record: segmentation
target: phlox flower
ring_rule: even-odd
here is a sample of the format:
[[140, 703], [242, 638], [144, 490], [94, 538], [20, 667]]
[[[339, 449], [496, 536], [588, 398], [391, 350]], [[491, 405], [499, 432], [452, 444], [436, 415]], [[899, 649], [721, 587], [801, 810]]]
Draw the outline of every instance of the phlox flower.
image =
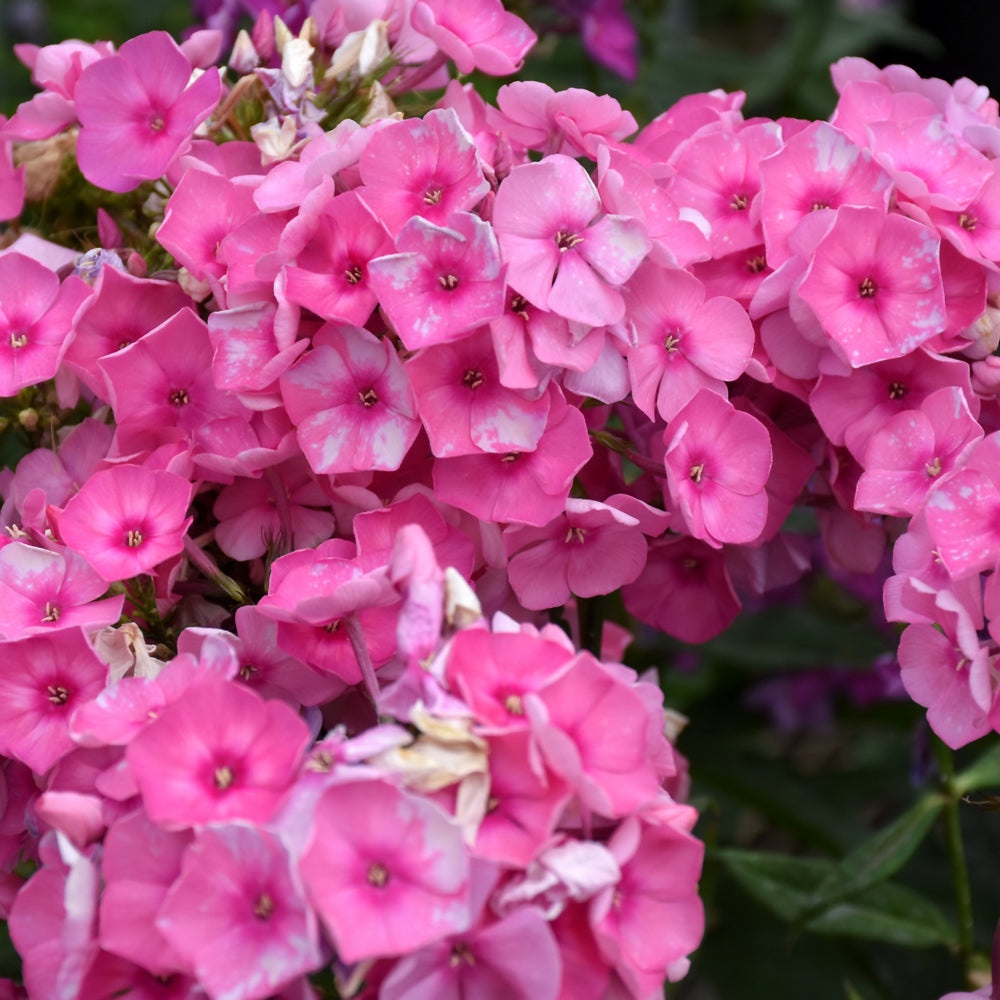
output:
[[82, 279], [71, 276], [61, 283], [55, 273], [42, 263], [18, 252], [9, 252], [0, 256], [0, 396], [13, 396], [24, 387], [45, 381], [53, 377], [69, 344], [75, 313], [92, 292]]
[[[25, 166], [13, 167], [12, 146], [10, 141], [0, 137], [0, 216], [0, 220], [14, 219], [20, 215], [23, 207], [25, 190]], [[0, 114], [0, 136], [6, 123], [6, 117]]]
[[674, 508], [690, 533], [717, 548], [726, 543], [749, 543], [759, 537], [766, 523], [768, 502], [765, 490], [772, 464], [772, 450], [767, 429], [752, 415], [736, 410], [727, 400], [703, 388], [677, 415], [664, 432], [666, 446], [665, 463], [668, 488]]
[[343, 962], [352, 963], [369, 958], [403, 955], [443, 938], [466, 931], [470, 923], [469, 888], [469, 857], [463, 841], [461, 827], [430, 801], [408, 793], [387, 782], [377, 780], [336, 782], [325, 789], [315, 807], [311, 839], [299, 867], [310, 897]]
[[518, 72], [526, 54], [538, 38], [520, 17], [505, 10], [501, 0], [415, 0], [410, 17], [412, 26], [430, 39], [454, 61], [460, 73], [467, 74], [476, 69], [494, 76], [505, 76]]
[[59, 552], [15, 542], [0, 549], [0, 635], [13, 639], [78, 626], [94, 629], [117, 622], [124, 599], [121, 595], [99, 600], [107, 588], [107, 583], [82, 558], [71, 551]]
[[43, 774], [76, 746], [70, 735], [70, 717], [76, 708], [99, 694], [106, 682], [107, 668], [97, 656], [80, 627], [66, 629], [52, 636], [36, 636], [0, 645], [0, 752], [23, 761], [37, 774]]
[[247, 688], [225, 680], [213, 680], [192, 686], [180, 699], [167, 705], [129, 744], [125, 753], [151, 820], [173, 829], [235, 819], [263, 822], [269, 817], [292, 782], [310, 735], [305, 723], [284, 702], [264, 700]]
[[502, 386], [492, 338], [484, 327], [454, 343], [426, 348], [408, 361], [405, 367], [415, 395], [417, 407], [430, 441], [432, 453], [440, 457], [484, 451], [493, 452], [529, 451], [535, 448], [544, 430], [550, 403], [548, 394], [535, 396]]
[[228, 823], [202, 828], [184, 852], [180, 872], [156, 918], [156, 927], [190, 966], [213, 1000], [258, 1000], [272, 995], [299, 975], [317, 968], [323, 961], [315, 913], [305, 900], [297, 873], [282, 842], [266, 830], [247, 823]]
[[70, 500], [59, 517], [59, 532], [66, 544], [84, 557], [105, 580], [112, 581], [123, 580], [152, 571], [158, 564], [183, 551], [183, 538], [191, 520], [185, 517], [193, 489], [189, 480], [170, 472], [134, 465], [117, 465], [93, 474]]
[[397, 354], [388, 340], [380, 340], [363, 328], [326, 325], [313, 338], [313, 349], [302, 357], [280, 379], [282, 397], [303, 452], [315, 473], [329, 473], [398, 468], [420, 430], [411, 390]]
[[797, 292], [811, 308], [845, 358], [855, 368], [908, 354], [947, 327], [939, 257], [940, 238], [930, 229], [910, 219], [874, 208], [845, 206], [837, 210], [835, 221], [818, 245]]
[[595, 897], [590, 906], [590, 921], [604, 957], [613, 962], [634, 997], [645, 997], [660, 989], [664, 978], [679, 980], [688, 969], [687, 956], [701, 940], [704, 927], [704, 909], [696, 891], [705, 847], [689, 833], [697, 814], [689, 807], [667, 804], [644, 819], [628, 818], [612, 835], [608, 847], [621, 868], [621, 880]]
[[422, 118], [410, 118], [381, 129], [371, 137], [361, 156], [359, 166], [364, 186], [358, 190], [361, 197], [394, 236], [412, 216], [419, 216], [438, 226], [444, 226], [452, 213], [472, 211], [490, 187], [480, 166], [474, 141], [462, 125], [454, 109], [431, 110]]
[[127, 40], [115, 54], [91, 64], [81, 74], [75, 90], [77, 114], [82, 127], [77, 141], [77, 156], [81, 171], [90, 182], [109, 191], [124, 192], [134, 190], [143, 180], [160, 177], [190, 139], [195, 128], [208, 117], [220, 97], [221, 83], [217, 68], [208, 69], [189, 85], [193, 66], [168, 33], [155, 31]]
[[409, 220], [398, 233], [396, 240], [397, 253], [372, 260], [369, 265], [369, 280], [391, 324], [409, 350], [456, 340], [475, 327], [498, 318], [504, 311], [505, 273], [493, 227], [472, 213], [455, 213], [448, 218], [446, 227], [438, 226], [418, 216]]
[[562, 606], [571, 596], [588, 597], [612, 592], [636, 579], [644, 567], [647, 544], [637, 519], [609, 505], [593, 501], [567, 498], [564, 514], [542, 528], [514, 527], [505, 530], [504, 544], [510, 558], [508, 573], [511, 585], [523, 606], [535, 610]]
[[593, 327], [619, 322], [624, 316], [625, 306], [620, 287], [629, 279], [651, 247], [643, 223], [630, 218], [603, 213], [599, 193], [582, 165], [565, 155], [551, 155], [540, 162], [517, 165], [499, 186], [494, 207], [494, 226], [509, 266], [508, 280], [531, 304]]

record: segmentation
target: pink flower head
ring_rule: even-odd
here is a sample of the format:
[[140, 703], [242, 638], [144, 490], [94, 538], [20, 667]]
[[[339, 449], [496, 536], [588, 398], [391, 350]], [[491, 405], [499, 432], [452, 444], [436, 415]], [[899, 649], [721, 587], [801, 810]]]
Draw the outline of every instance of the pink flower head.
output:
[[480, 166], [475, 144], [453, 109], [430, 111], [423, 119], [411, 118], [384, 127], [373, 135], [361, 156], [360, 169], [365, 186], [358, 191], [361, 197], [393, 235], [411, 218], [418, 215], [441, 227], [453, 213], [472, 211], [490, 188]]
[[467, 74], [476, 69], [494, 76], [505, 76], [518, 72], [524, 57], [538, 38], [521, 18], [505, 10], [500, 0], [417, 0], [412, 9], [411, 22], [415, 29], [428, 37], [454, 61], [460, 73]]
[[494, 212], [494, 225], [509, 266], [508, 283], [534, 305], [593, 327], [619, 322], [626, 313], [620, 289], [642, 261], [651, 245], [643, 224], [627, 217], [603, 214], [599, 193], [584, 168], [569, 156], [552, 155], [539, 162], [516, 166], [498, 188]]
[[71, 275], [61, 284], [55, 273], [43, 264], [17, 251], [0, 255], [0, 396], [12, 396], [27, 386], [46, 381], [55, 375], [72, 335], [74, 315], [90, 294], [90, 288], [81, 280]]
[[320, 330], [313, 339], [314, 349], [306, 354], [279, 379], [285, 407], [295, 427], [299, 443], [314, 473], [328, 473], [398, 469], [420, 429], [411, 391], [401, 363], [391, 343], [355, 326], [327, 326]]
[[413, 218], [403, 226], [396, 239], [397, 253], [372, 260], [369, 265], [369, 279], [389, 320], [409, 350], [456, 340], [475, 327], [498, 318], [504, 311], [505, 271], [492, 227], [472, 213], [455, 213], [447, 219], [447, 228], [438, 226], [419, 216]]
[[215, 1000], [252, 1000], [273, 995], [299, 975], [316, 969], [322, 962], [317, 922], [283, 844], [270, 832], [249, 824], [229, 823], [201, 829], [184, 854], [180, 873], [156, 918], [156, 927], [196, 973], [199, 981]]
[[283, 702], [265, 701], [250, 689], [224, 680], [208, 680], [190, 687], [179, 700], [168, 705], [127, 745], [127, 758], [151, 819], [171, 829], [233, 819], [246, 819], [259, 823], [267, 820], [290, 785], [310, 737], [306, 724]]
[[70, 736], [69, 720], [74, 710], [100, 693], [106, 681], [108, 667], [100, 661], [80, 628], [70, 628], [50, 636], [39, 636], [1, 645], [0, 661], [0, 752], [23, 761], [37, 774], [43, 774], [76, 746]]
[[192, 519], [185, 517], [192, 493], [192, 486], [188, 480], [170, 472], [134, 465], [118, 465], [93, 474], [66, 506], [59, 519], [60, 534], [67, 545], [85, 557], [99, 574], [109, 581], [126, 580], [139, 574], [151, 572], [157, 565], [183, 551], [183, 538]]
[[462, 838], [461, 827], [430, 801], [408, 793], [382, 780], [338, 782], [328, 787], [316, 804], [311, 841], [299, 866], [310, 896], [343, 962], [352, 963], [369, 958], [402, 955], [447, 936], [465, 931], [469, 925], [469, 856]]
[[672, 502], [690, 533], [716, 547], [726, 543], [749, 543], [759, 537], [766, 522], [768, 501], [765, 489], [772, 465], [772, 451], [767, 428], [751, 415], [734, 409], [730, 402], [704, 388], [672, 421], [665, 432], [667, 481]]
[[78, 138], [77, 153], [81, 171], [90, 182], [109, 191], [124, 192], [135, 189], [143, 180], [160, 177], [190, 139], [196, 127], [209, 116], [220, 96], [221, 82], [216, 68], [206, 71], [191, 85], [192, 65], [168, 33], [156, 30], [124, 42], [117, 54], [95, 62], [82, 71], [75, 93], [77, 112], [82, 128]]
[[903, 356], [946, 328], [946, 314], [939, 259], [940, 238], [930, 229], [899, 214], [885, 214], [881, 209], [846, 206], [838, 210], [835, 222], [818, 246], [797, 292], [810, 307], [853, 368]]

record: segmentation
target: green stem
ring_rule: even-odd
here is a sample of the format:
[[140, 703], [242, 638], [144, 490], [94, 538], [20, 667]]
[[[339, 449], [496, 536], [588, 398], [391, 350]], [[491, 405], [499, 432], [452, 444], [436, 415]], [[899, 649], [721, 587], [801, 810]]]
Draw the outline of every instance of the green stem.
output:
[[971, 989], [973, 985], [970, 978], [973, 947], [973, 912], [969, 876], [963, 848], [959, 811], [960, 797], [954, 786], [955, 771], [952, 751], [935, 735], [933, 739], [934, 752], [940, 769], [942, 790], [946, 800], [943, 814], [947, 847], [952, 873], [958, 922], [958, 955], [967, 987]]

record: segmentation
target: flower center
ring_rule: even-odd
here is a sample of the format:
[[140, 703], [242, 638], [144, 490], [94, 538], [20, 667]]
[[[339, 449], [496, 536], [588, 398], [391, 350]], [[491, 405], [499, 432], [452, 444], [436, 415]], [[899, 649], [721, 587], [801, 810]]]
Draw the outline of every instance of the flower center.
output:
[[47, 688], [48, 700], [55, 705], [65, 705], [69, 698], [69, 693], [68, 689], [62, 686], [49, 685]]
[[559, 230], [555, 236], [555, 242], [561, 253], [574, 247], [583, 241], [584, 237]]
[[126, 535], [126, 546], [132, 548], [138, 548], [144, 541], [143, 535], [140, 529], [130, 529]]
[[904, 398], [908, 390], [903, 382], [895, 381], [888, 385], [888, 396], [890, 400], [898, 400]]
[[234, 773], [228, 766], [223, 765], [216, 768], [214, 772], [213, 779], [215, 786], [220, 790], [226, 790], [231, 786], [234, 780]]
[[170, 394], [169, 401], [176, 406], [182, 406], [190, 403], [190, 398], [185, 389], [177, 389]]
[[449, 960], [449, 965], [453, 968], [463, 963], [473, 966], [476, 964], [475, 959], [467, 945], [463, 943], [459, 943], [452, 948]]
[[389, 880], [389, 873], [387, 869], [383, 864], [377, 862], [370, 865], [366, 875], [367, 881], [373, 886], [377, 888], [381, 888], [385, 887]]
[[356, 265], [346, 270], [344, 276], [347, 283], [353, 286], [359, 283], [363, 277], [363, 273], [362, 268]]
[[680, 341], [680, 330], [675, 330], [669, 331], [664, 340], [664, 347], [667, 352], [674, 353], [678, 350], [677, 346]]
[[527, 321], [529, 317], [527, 310], [527, 301], [519, 294], [514, 293], [510, 301], [510, 308], [512, 312], [519, 316], [522, 320]]
[[935, 456], [931, 462], [925, 463], [925, 469], [929, 478], [933, 478], [939, 475], [942, 471], [942, 465], [939, 457]]
[[766, 257], [762, 254], [746, 259], [746, 265], [749, 271], [754, 274], [759, 273], [766, 268]]
[[749, 199], [744, 193], [735, 193], [730, 202], [730, 208], [735, 211], [743, 211], [747, 209], [749, 204]]
[[446, 275], [439, 276], [439, 281], [442, 287], [447, 291], [453, 291], [459, 286], [459, 279], [454, 275], [448, 274]]
[[568, 528], [564, 541], [567, 544], [574, 542], [580, 544], [584, 543], [586, 533], [586, 529], [577, 526], [573, 526]]
[[258, 898], [254, 905], [253, 911], [256, 918], [260, 920], [267, 920], [274, 913], [274, 902], [267, 892], [263, 892]]
[[515, 452], [505, 454], [502, 458], [501, 461], [505, 463], [513, 463], [519, 458], [521, 453]]
[[704, 462], [693, 465], [690, 469], [689, 478], [696, 484], [700, 484], [703, 478], [704, 466]]
[[485, 380], [482, 372], [478, 369], [468, 369], [463, 376], [462, 381], [465, 386], [471, 389], [475, 389], [482, 385]]
[[359, 399], [365, 408], [370, 408], [378, 402], [378, 397], [373, 388], [370, 388], [363, 392], [359, 391], [358, 394]]
[[61, 613], [61, 611], [59, 607], [48, 602], [45, 603], [45, 613], [41, 620], [44, 622], [55, 622], [59, 620]]
[[817, 211], [830, 208], [830, 206], [828, 203], [822, 202], [817, 201], [812, 204], [810, 210], [813, 211]]
[[976, 216], [963, 213], [958, 215], [958, 222], [959, 226], [967, 231], [972, 232], [975, 230], [978, 221]]
[[863, 298], [873, 298], [875, 295], [878, 287], [869, 275], [862, 280], [858, 286], [859, 295]]
[[28, 341], [27, 334], [22, 331], [12, 331], [10, 335], [10, 344], [11, 348], [18, 350], [26, 346]]
[[503, 703], [508, 712], [513, 715], [522, 716], [524, 712], [521, 698], [518, 694], [512, 693], [505, 698]]
[[424, 203], [428, 205], [435, 205], [440, 202], [442, 194], [442, 189], [438, 187], [428, 188], [423, 197]]

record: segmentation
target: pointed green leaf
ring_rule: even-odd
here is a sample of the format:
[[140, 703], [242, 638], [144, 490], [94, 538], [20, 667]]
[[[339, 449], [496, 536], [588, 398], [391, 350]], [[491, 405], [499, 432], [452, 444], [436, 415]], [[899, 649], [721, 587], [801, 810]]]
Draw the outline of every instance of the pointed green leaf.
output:
[[832, 870], [833, 863], [823, 859], [795, 857], [779, 854], [736, 849], [725, 849], [717, 852], [717, 856], [746, 892], [778, 917], [789, 922], [794, 922], [804, 910], [815, 891]]
[[997, 744], [983, 754], [968, 768], [955, 777], [953, 785], [958, 795], [965, 795], [973, 791], [1000, 787], [1000, 744]]
[[811, 916], [888, 879], [902, 867], [923, 841], [944, 805], [944, 799], [938, 792], [923, 797], [904, 814], [853, 850], [837, 863], [827, 877], [817, 888], [807, 906]]
[[915, 891], [892, 883], [884, 883], [872, 887], [850, 900], [837, 904], [805, 924], [806, 929], [817, 933], [861, 938], [915, 948], [956, 944], [957, 932], [934, 903]]

